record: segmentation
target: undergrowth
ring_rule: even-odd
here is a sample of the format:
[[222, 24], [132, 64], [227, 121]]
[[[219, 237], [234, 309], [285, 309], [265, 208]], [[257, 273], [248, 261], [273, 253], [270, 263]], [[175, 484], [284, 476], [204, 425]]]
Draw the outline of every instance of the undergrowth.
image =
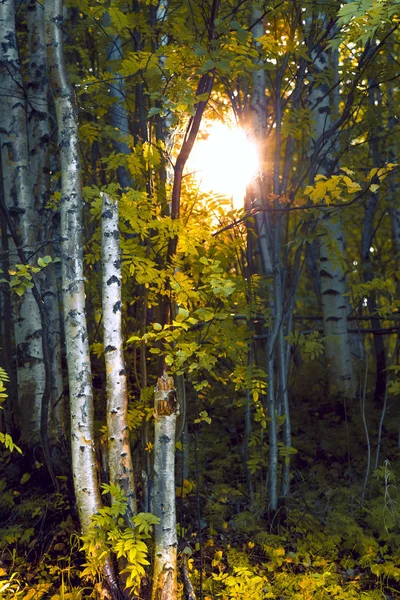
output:
[[[371, 483], [369, 497], [363, 508], [354, 501], [355, 490], [346, 485], [332, 485], [323, 490], [310, 488], [305, 477], [295, 484], [290, 504], [272, 521], [261, 520], [257, 506], [261, 499], [255, 498], [253, 504], [232, 515], [241, 490], [216, 485], [212, 501], [216, 508], [216, 518], [201, 522], [203, 528], [200, 537], [194, 522], [186, 528], [180, 527], [181, 546], [189, 556], [187, 563], [191, 579], [197, 591], [201, 587], [204, 600], [261, 600], [269, 598], [280, 600], [300, 600], [334, 598], [338, 600], [374, 600], [399, 598], [400, 580], [400, 519], [395, 471], [387, 462], [379, 469]], [[81, 547], [91, 545], [92, 549], [106, 547], [125, 557], [128, 573], [133, 574], [135, 592], [145, 598], [148, 585], [140, 590], [137, 583], [150, 577], [147, 543], [152, 519], [139, 518], [138, 525], [145, 524], [139, 537], [122, 526], [123, 500], [114, 512], [106, 507], [94, 527], [92, 539], [81, 540], [66, 491], [47, 494], [32, 481], [10, 468], [10, 460], [3, 459], [0, 502], [0, 598], [6, 600], [73, 600], [96, 599], [107, 597], [96, 575], [96, 566], [85, 565]], [[128, 566], [137, 563], [136, 549], [131, 557], [129, 552], [138, 540], [140, 544], [141, 560], [140, 577]], [[183, 500], [188, 511], [195, 502], [196, 487], [187, 485], [188, 491]], [[203, 498], [204, 514], [207, 514], [207, 504]]]
[[[263, 436], [255, 436], [254, 455], [251, 461], [253, 492], [250, 496], [239, 443], [242, 421], [239, 409], [236, 424], [221, 435], [221, 419], [216, 408], [211, 423], [199, 423], [201, 442], [197, 458], [191, 451], [190, 480], [179, 480], [177, 491], [179, 560], [186, 563], [198, 599], [209, 600], [326, 600], [394, 600], [400, 597], [400, 460], [394, 432], [387, 430], [379, 468], [370, 477], [366, 485], [365, 502], [361, 505], [365, 463], [363, 440], [355, 418], [345, 423], [338, 409], [332, 410], [331, 405], [319, 403], [318, 436], [302, 435], [304, 425], [312, 432], [316, 422], [308, 423], [309, 407], [306, 403], [293, 419], [293, 445], [299, 451], [292, 458], [291, 494], [288, 503], [274, 515], [268, 513], [263, 463], [267, 450]], [[142, 513], [136, 518], [133, 529], [124, 523], [125, 500], [122, 494], [103, 485], [105, 505], [85, 539], [81, 539], [73, 497], [68, 496], [72, 485], [65, 476], [58, 478], [60, 491], [55, 493], [40, 460], [27, 465], [25, 457], [2, 447], [0, 454], [0, 600], [98, 600], [108, 597], [99, 576], [102, 558], [106, 552], [113, 552], [133, 597], [147, 600], [150, 596], [153, 551], [151, 533], [154, 516]], [[118, 501], [110, 508], [108, 501], [110, 491]], [[231, 422], [235, 422], [235, 407], [232, 407]], [[195, 441], [194, 428], [190, 432]]]

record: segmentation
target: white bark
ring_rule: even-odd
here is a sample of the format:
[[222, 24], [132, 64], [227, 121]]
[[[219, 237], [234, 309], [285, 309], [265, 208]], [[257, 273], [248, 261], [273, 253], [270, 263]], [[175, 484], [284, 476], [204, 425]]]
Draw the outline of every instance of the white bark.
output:
[[84, 532], [88, 530], [91, 517], [101, 508], [101, 503], [96, 469], [93, 422], [93, 403], [91, 369], [85, 309], [85, 300], [83, 267], [82, 212], [83, 203], [81, 185], [81, 172], [79, 158], [77, 118], [73, 100], [72, 90], [69, 84], [64, 62], [62, 24], [63, 20], [63, 2], [59, 0], [45, 0], [45, 21], [48, 70], [55, 102], [58, 128], [62, 178], [61, 218], [61, 246], [64, 322], [70, 398], [72, 467], [76, 498], [81, 525]]
[[[356, 385], [352, 362], [350, 340], [347, 321], [348, 308], [344, 294], [348, 291], [345, 274], [341, 260], [345, 255], [344, 232], [340, 214], [334, 214], [327, 208], [320, 224], [321, 233], [320, 242], [320, 277], [321, 297], [325, 343], [325, 354], [327, 363], [330, 391], [351, 397], [355, 395]], [[315, 165], [314, 174], [330, 175], [332, 166], [332, 141], [324, 138], [331, 125], [329, 84], [323, 83], [319, 85], [312, 85], [309, 101], [314, 113], [315, 129], [314, 141], [315, 145], [314, 157]], [[314, 72], [319, 75], [329, 68], [328, 53], [321, 48], [317, 48], [312, 54]]]
[[131, 522], [132, 518], [137, 512], [134, 477], [127, 419], [128, 401], [127, 379], [123, 352], [122, 323], [122, 296], [121, 292], [122, 278], [121, 266], [122, 262], [118, 215], [118, 203], [106, 194], [102, 194], [102, 296], [105, 360], [106, 368], [107, 420], [108, 454], [108, 464], [111, 483], [119, 485], [124, 492], [128, 502], [128, 512], [126, 516], [127, 521]]
[[[44, 29], [44, 7], [35, 0], [27, 0], [27, 20], [29, 57], [27, 94], [28, 98], [28, 129], [30, 181], [36, 210], [40, 217], [39, 238], [45, 245], [40, 255], [54, 255], [53, 245], [47, 241], [53, 239], [55, 231], [53, 210], [46, 208], [50, 198], [50, 142], [51, 136], [49, 118], [48, 93], [49, 94], [46, 61], [46, 53]], [[47, 342], [50, 358], [51, 386], [49, 425], [54, 439], [59, 440], [66, 436], [65, 421], [65, 404], [63, 396], [63, 387], [61, 363], [60, 318], [55, 264], [50, 264], [41, 273], [38, 281], [45, 308], [48, 330]]]
[[175, 486], [175, 451], [176, 413], [177, 407], [173, 379], [167, 376], [159, 377], [155, 391], [155, 430], [154, 453], [154, 483], [153, 506], [154, 514], [160, 519], [160, 523], [155, 526], [155, 550], [152, 595], [152, 600], [176, 600], [177, 594], [177, 572], [176, 568], [177, 550], [176, 517]]
[[[5, 203], [25, 252], [28, 256], [34, 246], [38, 229], [38, 221], [30, 186], [28, 145], [27, 140], [26, 104], [20, 68], [15, 27], [15, 13], [14, 0], [6, 0], [0, 3], [0, 68], [2, 107], [0, 114], [0, 139]], [[23, 442], [33, 443], [40, 441], [40, 424], [41, 402], [45, 385], [45, 373], [42, 348], [42, 331], [40, 312], [31, 290], [27, 290], [21, 299], [14, 296], [13, 308], [15, 340], [17, 352], [18, 409]]]

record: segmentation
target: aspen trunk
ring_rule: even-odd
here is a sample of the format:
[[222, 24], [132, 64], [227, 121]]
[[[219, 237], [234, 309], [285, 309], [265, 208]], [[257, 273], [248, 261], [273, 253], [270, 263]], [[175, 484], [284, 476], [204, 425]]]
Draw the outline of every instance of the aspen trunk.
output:
[[154, 514], [160, 519], [160, 523], [155, 526], [155, 551], [152, 594], [152, 600], [176, 600], [177, 594], [177, 571], [176, 567], [177, 551], [175, 486], [175, 442], [177, 407], [173, 378], [164, 375], [158, 379], [155, 391], [155, 430], [154, 453], [154, 483], [153, 506]]
[[108, 464], [111, 483], [119, 485], [124, 492], [128, 502], [127, 523], [132, 522], [132, 517], [137, 513], [134, 477], [127, 419], [128, 401], [127, 379], [123, 353], [123, 342], [121, 326], [122, 310], [122, 296], [121, 292], [122, 278], [122, 273], [121, 269], [122, 259], [121, 253], [117, 202], [104, 193], [102, 197], [102, 297], [106, 375], [107, 409]]
[[[268, 158], [266, 148], [267, 118], [266, 75], [262, 59], [258, 59], [260, 69], [255, 70], [252, 75], [252, 89], [250, 102], [252, 131], [259, 150], [261, 165], [261, 173], [255, 180], [252, 186], [252, 206], [247, 207], [259, 209], [255, 217], [258, 247], [261, 260], [261, 266], [263, 274], [268, 277], [272, 277], [272, 309], [274, 318], [273, 325], [274, 332], [269, 335], [265, 348], [266, 357], [267, 387], [266, 407], [268, 414], [268, 432], [269, 438], [268, 461], [268, 480], [269, 509], [273, 512], [277, 510], [278, 503], [278, 433], [276, 415], [276, 391], [274, 365], [275, 345], [277, 329], [280, 325], [280, 320], [276, 310], [280, 305], [280, 300], [276, 304], [277, 278], [281, 276], [278, 264], [280, 260], [279, 251], [276, 246], [278, 231], [272, 231], [270, 215], [267, 210], [272, 199], [267, 196], [272, 193], [271, 178], [267, 173]], [[255, 3], [252, 9], [252, 20], [255, 24], [252, 29], [256, 48], [260, 47], [258, 40], [264, 33], [263, 12]]]
[[[49, 119], [48, 92], [49, 94], [46, 61], [46, 52], [44, 28], [44, 7], [35, 0], [27, 0], [27, 20], [29, 57], [27, 94], [28, 98], [28, 132], [30, 171], [30, 181], [36, 210], [40, 218], [40, 225], [38, 239], [44, 245], [40, 255], [55, 255], [52, 240], [56, 234], [55, 216], [53, 210], [47, 207], [50, 197], [50, 151], [51, 135]], [[65, 402], [63, 398], [63, 387], [61, 361], [60, 318], [55, 264], [49, 264], [42, 272], [38, 278], [39, 287], [44, 304], [48, 328], [47, 344], [50, 358], [51, 388], [49, 419], [50, 430], [55, 441], [66, 437], [66, 425]]]
[[[61, 188], [61, 251], [64, 323], [70, 396], [72, 468], [76, 500], [82, 530], [84, 534], [88, 532], [92, 517], [102, 507], [99, 489], [95, 455], [93, 395], [90, 358], [86, 318], [83, 261], [82, 213], [83, 205], [78, 141], [78, 125], [72, 90], [68, 80], [65, 63], [63, 47], [63, 0], [46, 0], [44, 5], [45, 9], [45, 25], [48, 71], [56, 108], [62, 175]], [[120, 596], [111, 557], [107, 555], [104, 560], [103, 574], [115, 599]]]
[[[176, 600], [177, 590], [177, 547], [176, 524], [175, 473], [175, 445], [177, 405], [173, 379], [165, 374], [165, 361], [163, 357], [160, 375], [155, 390], [155, 430], [154, 453], [154, 498], [153, 505], [155, 514], [160, 518], [160, 523], [155, 528], [155, 551], [152, 592], [152, 600]], [[171, 216], [173, 220], [179, 219], [182, 182], [183, 172], [199, 131], [201, 120], [214, 84], [214, 72], [208, 72], [201, 75], [195, 96], [207, 96], [196, 103], [194, 115], [189, 120], [182, 145], [174, 165], [174, 178], [171, 197]], [[214, 36], [214, 28], [219, 6], [220, 0], [213, 0], [210, 13], [210, 20], [208, 24], [208, 32], [210, 43]], [[176, 252], [178, 239], [176, 235], [169, 240], [166, 258], [166, 264], [170, 267]], [[161, 300], [162, 322], [172, 325], [172, 308]]]
[[[27, 136], [26, 104], [20, 68], [15, 27], [15, 11], [14, 0], [6, 0], [0, 3], [0, 76], [2, 84], [3, 105], [0, 115], [0, 138], [5, 204], [18, 237], [22, 244], [27, 255], [31, 253], [37, 240], [38, 222], [30, 186], [29, 173], [29, 160]], [[42, 328], [40, 311], [31, 289], [27, 289], [21, 298], [14, 294], [13, 305], [14, 330], [17, 355], [18, 410], [22, 443], [38, 443], [40, 439], [41, 405], [45, 384], [45, 372], [42, 347]]]
[[[325, 336], [325, 353], [328, 370], [328, 379], [331, 392], [351, 397], [355, 395], [356, 383], [352, 363], [350, 341], [347, 322], [348, 308], [344, 294], [348, 291], [344, 269], [341, 262], [345, 255], [344, 231], [340, 214], [333, 214], [327, 207], [323, 218], [320, 223], [321, 234], [320, 241], [320, 281], [324, 336]], [[309, 101], [314, 114], [315, 130], [313, 165], [313, 174], [332, 175], [333, 165], [332, 153], [334, 144], [331, 139], [324, 139], [331, 125], [329, 84], [325, 83], [318, 84], [312, 83]], [[318, 46], [312, 53], [314, 74], [321, 75], [329, 69], [328, 53]]]
[[64, 60], [62, 32], [63, 14], [63, 4], [61, 0], [45, 2], [46, 43], [48, 50], [47, 58], [49, 75], [56, 108], [62, 174], [61, 222], [61, 250], [64, 321], [70, 394], [72, 461], [72, 466], [77, 504], [82, 528], [84, 532], [88, 529], [91, 517], [101, 506], [95, 460], [93, 422], [93, 406], [91, 372], [85, 308], [83, 265], [82, 213], [81, 173], [79, 159], [77, 120], [72, 93], [67, 77]]

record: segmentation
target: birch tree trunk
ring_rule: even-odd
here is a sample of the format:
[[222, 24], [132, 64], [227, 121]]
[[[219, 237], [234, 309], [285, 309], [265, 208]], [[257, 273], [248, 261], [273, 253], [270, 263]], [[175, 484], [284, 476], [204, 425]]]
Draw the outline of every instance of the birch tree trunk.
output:
[[[70, 396], [72, 468], [76, 500], [83, 534], [88, 532], [92, 517], [102, 507], [99, 489], [95, 455], [93, 395], [90, 358], [86, 317], [83, 260], [82, 214], [83, 204], [78, 141], [78, 124], [72, 89], [69, 83], [65, 63], [63, 45], [63, 0], [46, 0], [44, 5], [45, 9], [45, 27], [48, 71], [56, 108], [62, 176], [61, 187], [61, 250], [64, 323]], [[113, 564], [110, 556], [105, 556], [103, 574], [114, 598], [119, 598], [120, 594], [114, 572]]]
[[[353, 397], [356, 390], [356, 382], [352, 362], [350, 340], [347, 321], [348, 309], [344, 294], [348, 291], [343, 263], [345, 255], [344, 230], [340, 214], [335, 214], [327, 208], [320, 223], [320, 275], [321, 297], [325, 343], [325, 352], [328, 370], [328, 378], [331, 393], [335, 393], [349, 397]], [[329, 177], [332, 173], [333, 165], [332, 153], [334, 145], [331, 139], [326, 139], [326, 134], [331, 125], [329, 85], [326, 83], [312, 84], [309, 100], [314, 116], [315, 130], [313, 164], [314, 168], [313, 175], [322, 174]], [[312, 51], [313, 68], [316, 75], [324, 74], [329, 68], [328, 52], [318, 46]]]
[[70, 394], [72, 459], [72, 466], [77, 504], [82, 527], [85, 532], [89, 526], [91, 516], [97, 512], [101, 506], [97, 477], [95, 459], [93, 427], [93, 406], [91, 372], [85, 308], [83, 265], [82, 210], [81, 172], [79, 158], [77, 120], [71, 88], [68, 81], [64, 61], [62, 32], [63, 14], [63, 0], [49, 1], [45, 2], [46, 43], [48, 50], [47, 58], [50, 80], [56, 108], [61, 162], [62, 183], [61, 214], [61, 247], [64, 321]]
[[[20, 68], [15, 27], [15, 11], [14, 0], [6, 0], [0, 3], [0, 77], [2, 84], [1, 92], [3, 104], [0, 114], [0, 140], [5, 204], [25, 253], [29, 256], [35, 246], [38, 227], [38, 220], [31, 191], [29, 175], [29, 159], [27, 137], [26, 102]], [[17, 355], [18, 413], [20, 423], [21, 439], [23, 443], [38, 443], [40, 438], [41, 403], [45, 386], [45, 372], [42, 347], [42, 328], [40, 312], [31, 290], [27, 289], [21, 298], [14, 294], [13, 307], [14, 330]]]
[[[50, 151], [51, 135], [49, 119], [48, 92], [49, 94], [46, 61], [46, 52], [44, 28], [44, 7], [35, 0], [27, 0], [27, 19], [29, 56], [27, 93], [28, 97], [28, 129], [30, 180], [36, 210], [40, 218], [40, 226], [37, 239], [44, 245], [40, 255], [51, 255], [54, 259], [53, 239], [56, 232], [55, 215], [53, 210], [47, 207], [50, 197]], [[49, 264], [41, 273], [38, 279], [41, 295], [43, 299], [48, 328], [47, 342], [50, 357], [51, 389], [49, 423], [54, 440], [60, 440], [66, 437], [65, 408], [61, 363], [60, 318], [55, 264]]]
[[[272, 193], [271, 178], [266, 171], [268, 163], [266, 148], [267, 118], [266, 73], [260, 58], [260, 69], [253, 72], [252, 77], [252, 89], [250, 102], [251, 112], [251, 124], [253, 132], [259, 151], [261, 163], [261, 173], [255, 180], [252, 186], [253, 199], [251, 208], [261, 209], [256, 214], [255, 218], [258, 246], [263, 274], [268, 277], [273, 277], [270, 303], [274, 319], [272, 329], [265, 345], [267, 381], [267, 390], [266, 407], [268, 414], [268, 432], [269, 438], [268, 461], [268, 481], [269, 508], [272, 512], [276, 511], [278, 504], [278, 433], [276, 417], [276, 393], [274, 364], [275, 344], [279, 318], [275, 308], [280, 306], [280, 301], [276, 303], [277, 279], [281, 274], [276, 262], [280, 260], [275, 243], [279, 235], [277, 231], [272, 232], [270, 217], [267, 211], [268, 205], [268, 191]], [[252, 20], [255, 24], [252, 29], [256, 47], [258, 47], [258, 39], [264, 34], [263, 13], [255, 2], [252, 9]]]
[[122, 278], [122, 263], [117, 202], [105, 193], [102, 196], [102, 297], [106, 375], [107, 409], [108, 464], [111, 483], [118, 484], [124, 492], [128, 502], [127, 522], [130, 523], [137, 510], [133, 469], [128, 426], [127, 422], [128, 400], [127, 379], [123, 351], [123, 342], [121, 326], [122, 308], [122, 296], [121, 292]]
[[177, 571], [176, 567], [177, 551], [175, 493], [175, 445], [177, 401], [172, 377], [164, 375], [158, 379], [155, 391], [155, 430], [154, 453], [154, 480], [153, 507], [154, 513], [160, 520], [159, 524], [155, 526], [155, 548], [152, 593], [152, 600], [177, 600]]

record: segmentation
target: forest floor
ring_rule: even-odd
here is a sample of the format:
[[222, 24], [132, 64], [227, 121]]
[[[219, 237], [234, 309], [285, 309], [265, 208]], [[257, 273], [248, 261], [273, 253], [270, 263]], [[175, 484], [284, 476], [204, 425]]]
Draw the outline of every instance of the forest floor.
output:
[[[239, 461], [223, 452], [212, 426], [204, 434], [203, 446], [208, 451], [200, 456], [201, 467], [198, 493], [195, 482], [186, 482], [177, 490], [179, 547], [179, 562], [185, 558], [198, 600], [263, 600], [269, 598], [280, 600], [304, 600], [332, 598], [339, 600], [394, 600], [400, 597], [400, 457], [395, 430], [384, 430], [384, 445], [377, 467], [365, 482], [366, 445], [356, 412], [344, 417], [338, 407], [320, 403], [317, 411], [303, 402], [301, 420], [294, 422], [294, 445], [298, 451], [292, 461], [291, 495], [288, 503], [273, 516], [265, 511], [266, 500], [259, 470], [253, 476], [253, 495], [250, 499]], [[59, 477], [60, 492], [55, 493], [46, 479], [44, 466], [38, 460], [28, 465], [25, 458], [3, 451], [0, 460], [0, 600], [78, 600], [103, 598], [101, 584], [82, 577], [85, 559], [81, 552], [77, 515], [70, 492], [71, 484], [67, 476]], [[151, 585], [150, 576], [142, 579], [142, 587], [137, 597], [148, 599]], [[318, 434], [313, 437], [304, 433], [317, 430]], [[371, 451], [372, 467], [375, 459]]]

